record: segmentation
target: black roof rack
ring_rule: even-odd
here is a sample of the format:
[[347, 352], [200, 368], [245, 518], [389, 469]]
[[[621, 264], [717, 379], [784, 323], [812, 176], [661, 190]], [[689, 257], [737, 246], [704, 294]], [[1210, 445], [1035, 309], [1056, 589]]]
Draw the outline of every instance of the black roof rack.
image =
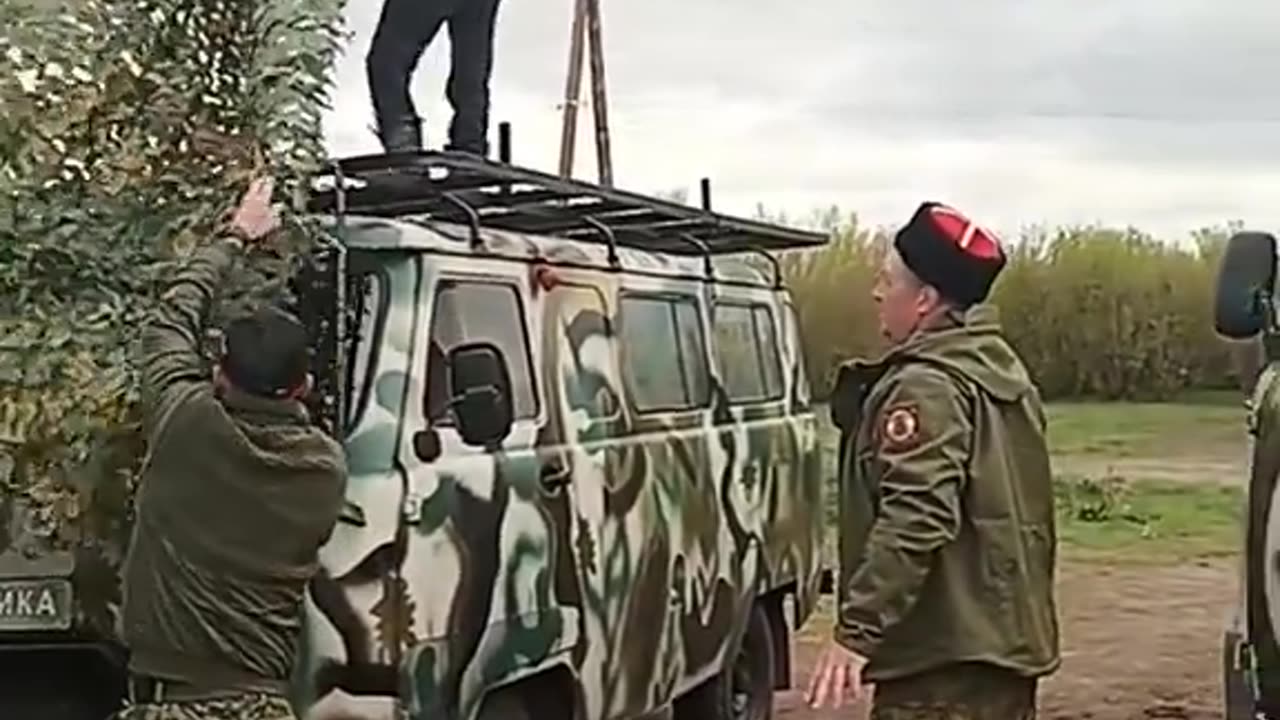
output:
[[706, 210], [453, 152], [426, 151], [350, 157], [332, 162], [332, 186], [314, 189], [307, 206], [311, 211], [396, 217], [423, 214], [434, 220], [534, 234], [544, 234], [677, 254], [700, 255], [792, 249], [825, 245], [828, 235], [722, 215]]

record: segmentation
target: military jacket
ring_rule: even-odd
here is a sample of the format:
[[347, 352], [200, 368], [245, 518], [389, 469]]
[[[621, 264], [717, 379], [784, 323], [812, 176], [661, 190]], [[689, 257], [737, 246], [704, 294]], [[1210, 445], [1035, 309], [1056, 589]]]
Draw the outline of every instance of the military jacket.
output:
[[141, 340], [142, 403], [150, 448], [137, 499], [137, 516], [124, 569], [124, 598], [121, 623], [132, 672], [215, 690], [284, 692], [292, 669], [301, 632], [302, 601], [306, 585], [318, 568], [317, 551], [334, 527], [342, 505], [346, 478], [345, 458], [339, 444], [314, 425], [300, 402], [256, 397], [235, 390], [217, 391], [199, 348], [212, 303], [239, 254], [228, 242], [215, 241], [201, 248], [173, 278]]
[[842, 368], [832, 402], [833, 417], [842, 432], [840, 459], [840, 573], [836, 641], [870, 659], [864, 674], [872, 681], [905, 677], [956, 662], [981, 661], [1033, 677], [1053, 671], [1059, 664], [1059, 633], [1054, 594], [1056, 539], [1052, 480], [1046, 441], [1046, 423], [1039, 395], [1017, 355], [1002, 337], [994, 307], [978, 306], [965, 313], [947, 313], [875, 362], [854, 362]]

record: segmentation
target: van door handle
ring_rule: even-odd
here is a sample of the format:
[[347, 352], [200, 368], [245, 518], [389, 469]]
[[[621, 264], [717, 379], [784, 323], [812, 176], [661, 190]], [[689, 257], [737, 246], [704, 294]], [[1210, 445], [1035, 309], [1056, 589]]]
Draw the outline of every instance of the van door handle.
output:
[[367, 519], [363, 507], [349, 500], [344, 500], [343, 508], [341, 510], [338, 520], [358, 527], [363, 527], [367, 526]]
[[559, 460], [551, 460], [543, 463], [540, 474], [540, 481], [546, 491], [553, 492], [569, 484], [570, 480], [570, 473], [566, 464]]

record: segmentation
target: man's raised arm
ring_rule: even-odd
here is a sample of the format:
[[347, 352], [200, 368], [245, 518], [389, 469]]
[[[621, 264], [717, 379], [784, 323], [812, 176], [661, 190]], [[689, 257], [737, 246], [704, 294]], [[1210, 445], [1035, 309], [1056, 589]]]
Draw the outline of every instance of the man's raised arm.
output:
[[202, 356], [200, 344], [214, 300], [228, 273], [235, 265], [245, 241], [256, 241], [276, 228], [279, 220], [271, 210], [270, 201], [273, 184], [270, 179], [255, 181], [227, 227], [216, 239], [199, 247], [169, 282], [141, 338], [141, 392], [146, 433], [152, 436], [172, 409], [211, 384], [210, 374]]

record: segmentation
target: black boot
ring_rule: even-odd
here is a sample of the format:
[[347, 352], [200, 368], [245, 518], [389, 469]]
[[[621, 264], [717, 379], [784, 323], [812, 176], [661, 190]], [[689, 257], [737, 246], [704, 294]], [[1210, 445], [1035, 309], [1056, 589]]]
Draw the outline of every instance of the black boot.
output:
[[475, 143], [459, 144], [450, 142], [444, 146], [443, 150], [450, 152], [463, 153], [468, 154], [483, 159], [488, 159], [488, 148], [487, 143]]
[[421, 121], [417, 118], [411, 116], [389, 121], [380, 131], [379, 138], [386, 153], [409, 152], [420, 151], [423, 145], [422, 140]]
[[456, 3], [452, 0], [384, 0], [383, 8], [366, 59], [366, 71], [379, 138], [388, 153], [422, 150], [421, 124], [409, 91], [410, 81], [417, 63]]

